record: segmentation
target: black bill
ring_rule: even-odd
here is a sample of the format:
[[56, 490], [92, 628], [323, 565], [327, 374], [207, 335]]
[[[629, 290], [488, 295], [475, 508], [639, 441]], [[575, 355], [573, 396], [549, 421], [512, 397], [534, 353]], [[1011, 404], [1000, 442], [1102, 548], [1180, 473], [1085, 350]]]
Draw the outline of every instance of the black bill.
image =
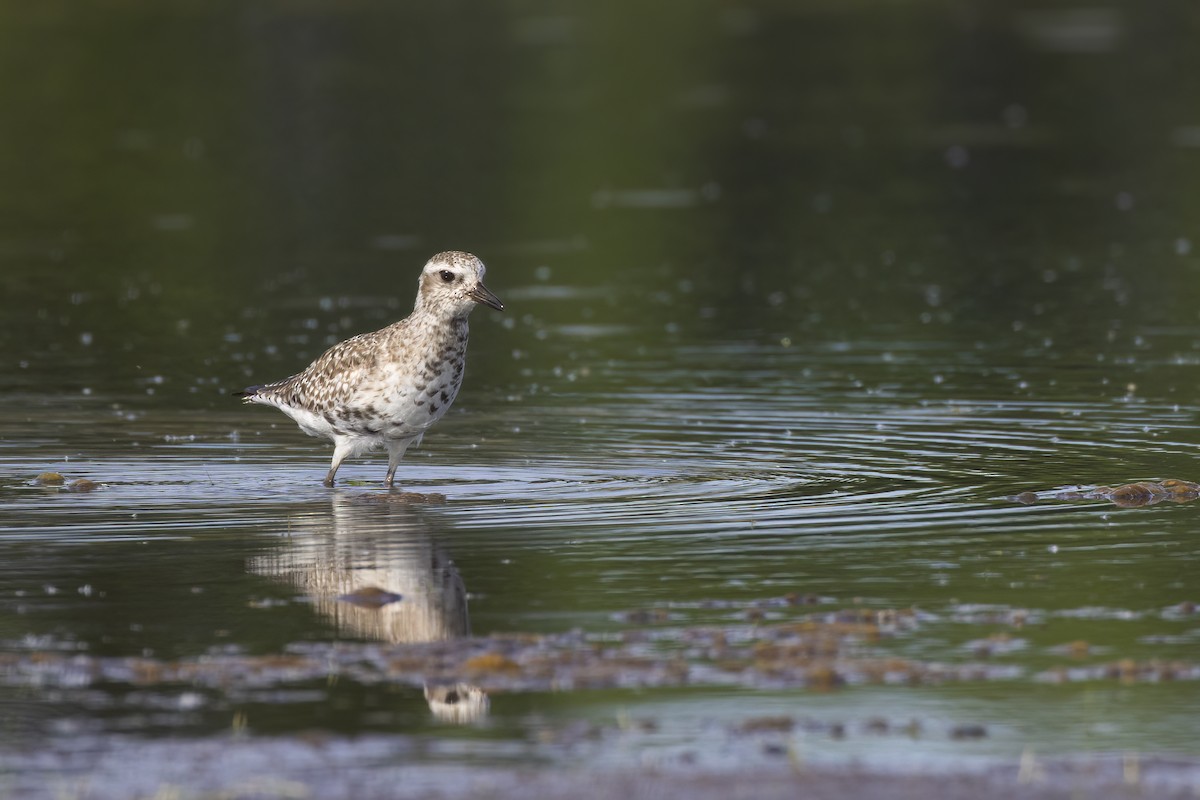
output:
[[482, 284], [481, 282], [467, 292], [467, 295], [476, 302], [500, 311], [504, 310], [504, 306], [498, 297], [489, 290]]

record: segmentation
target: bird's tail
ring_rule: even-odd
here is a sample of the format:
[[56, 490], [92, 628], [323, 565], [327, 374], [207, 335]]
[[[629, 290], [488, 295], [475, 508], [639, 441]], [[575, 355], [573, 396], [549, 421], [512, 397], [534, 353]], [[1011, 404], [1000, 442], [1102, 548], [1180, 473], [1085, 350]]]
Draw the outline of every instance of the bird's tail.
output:
[[233, 392], [231, 396], [241, 398], [246, 402], [250, 402], [252, 398], [256, 396], [263, 385], [249, 386], [243, 390]]

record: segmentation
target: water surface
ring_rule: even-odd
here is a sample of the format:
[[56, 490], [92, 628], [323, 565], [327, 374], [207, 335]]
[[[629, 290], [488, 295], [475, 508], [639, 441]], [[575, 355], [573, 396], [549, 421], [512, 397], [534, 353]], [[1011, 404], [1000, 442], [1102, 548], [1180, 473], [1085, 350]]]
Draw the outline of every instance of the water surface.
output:
[[[933, 771], [1134, 753], [1183, 765], [1168, 784], [1195, 787], [1200, 626], [1193, 502], [1126, 508], [1053, 490], [1173, 478], [1197, 481], [1196, 392], [1200, 351], [1194, 182], [1200, 109], [1182, 76], [1200, 73], [1183, 31], [1198, 22], [1187, 4], [1058, 13], [1033, 8], [785, 8], [710, 4], [632, 24], [616, 7], [547, 14], [492, 5], [458, 26], [457, 59], [437, 47], [444, 21], [403, 10], [200, 7], [172, 12], [135, 2], [101, 18], [80, 10], [8, 15], [12, 62], [54, 64], [31, 83], [7, 78], [0, 169], [19, 190], [0, 200], [10, 221], [0, 236], [0, 353], [0, 684], [4, 780], [35, 797], [47, 774], [91, 777], [96, 796], [150, 795], [166, 785], [225, 787], [198, 766], [233, 742], [244, 761], [226, 764], [228, 786], [266, 773], [298, 780], [315, 736], [339, 771], [380, 778], [397, 765], [433, 785], [448, 765], [740, 769], [804, 762]], [[399, 468], [400, 493], [382, 490], [383, 457], [345, 464], [337, 489], [321, 487], [330, 451], [273, 410], [240, 406], [231, 391], [296, 372], [331, 343], [406, 315], [424, 258], [450, 246], [477, 251], [507, 312], [476, 311], [466, 382], [454, 409]]]

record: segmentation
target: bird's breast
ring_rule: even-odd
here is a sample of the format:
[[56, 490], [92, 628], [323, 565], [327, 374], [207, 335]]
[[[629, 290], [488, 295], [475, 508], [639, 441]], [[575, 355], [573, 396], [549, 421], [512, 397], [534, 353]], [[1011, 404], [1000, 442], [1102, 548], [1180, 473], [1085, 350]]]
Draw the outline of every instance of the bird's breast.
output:
[[390, 375], [378, 385], [361, 394], [362, 400], [355, 405], [362, 405], [367, 417], [376, 417], [383, 421], [388, 435], [395, 437], [420, 433], [442, 417], [456, 398], [462, 381], [463, 360], [452, 353], [446, 358], [429, 360], [412, 369]]

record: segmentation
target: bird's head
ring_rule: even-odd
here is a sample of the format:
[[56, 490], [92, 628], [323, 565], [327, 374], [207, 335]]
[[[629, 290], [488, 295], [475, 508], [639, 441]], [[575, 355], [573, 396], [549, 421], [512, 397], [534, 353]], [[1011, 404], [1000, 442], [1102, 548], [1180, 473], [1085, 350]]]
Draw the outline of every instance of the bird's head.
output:
[[478, 304], [483, 304], [497, 310], [503, 310], [503, 304], [483, 283], [486, 268], [480, 259], [469, 253], [461, 251], [446, 251], [433, 256], [425, 266], [422, 272], [416, 308], [452, 318], [463, 318]]

